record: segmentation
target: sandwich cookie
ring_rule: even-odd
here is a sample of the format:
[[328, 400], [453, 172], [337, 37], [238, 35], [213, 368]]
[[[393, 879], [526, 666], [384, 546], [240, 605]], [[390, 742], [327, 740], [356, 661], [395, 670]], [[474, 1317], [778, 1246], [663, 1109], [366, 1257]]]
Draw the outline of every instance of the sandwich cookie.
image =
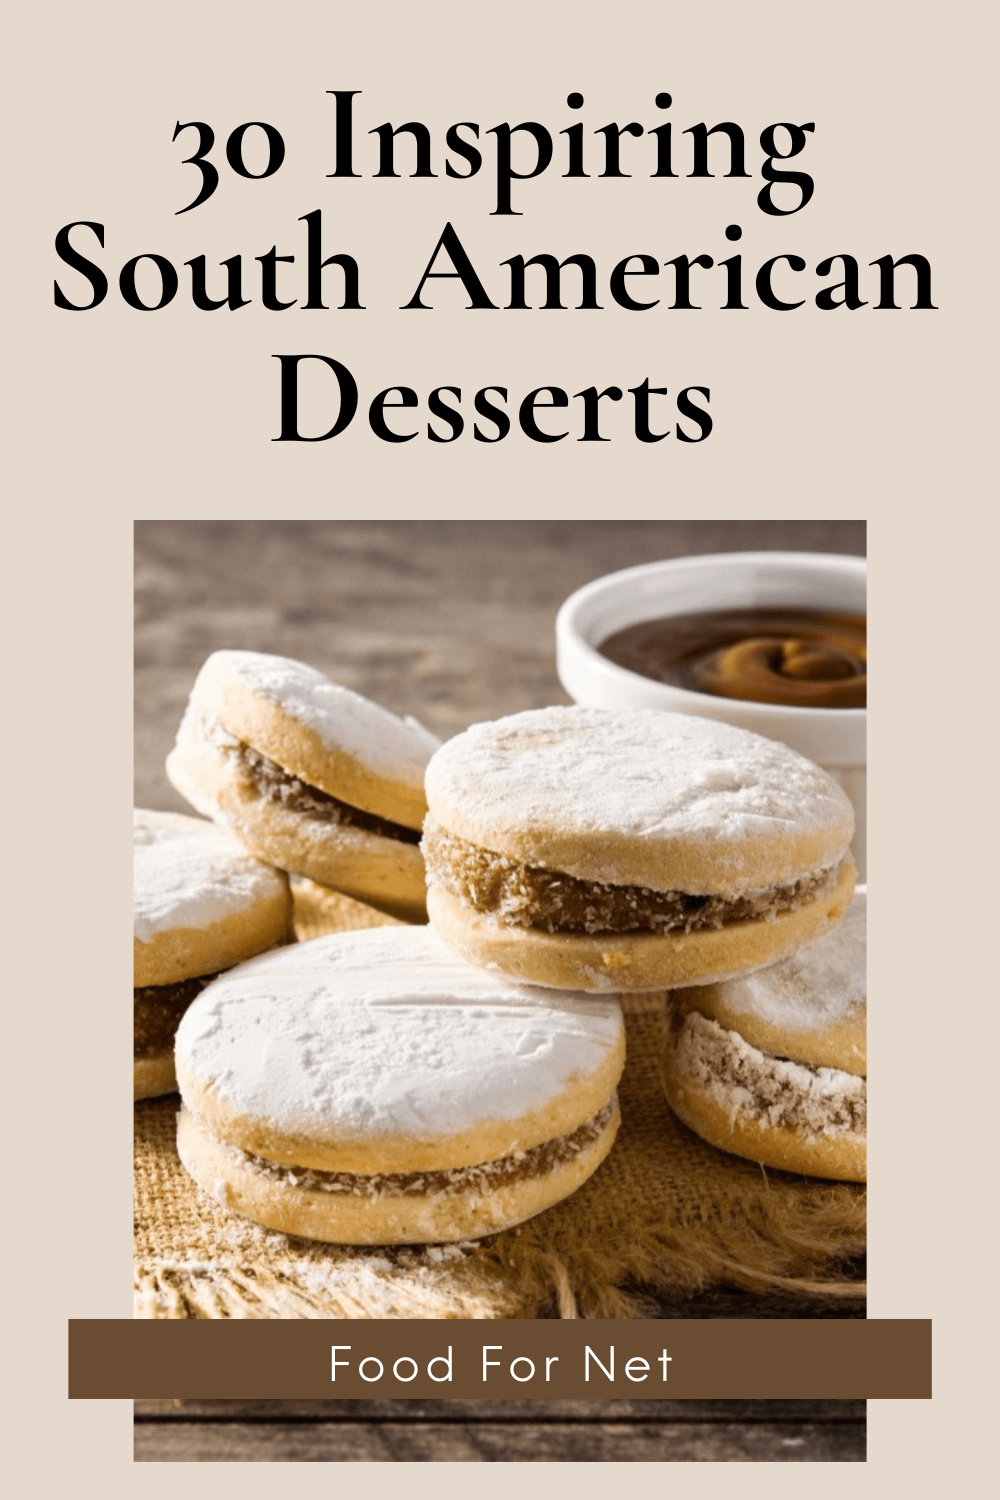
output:
[[534, 983], [592, 991], [666, 989], [729, 977], [778, 961], [826, 932], [845, 912], [856, 877], [848, 852], [854, 824], [851, 802], [829, 775], [785, 746], [722, 723], [655, 711], [616, 712], [580, 707], [552, 707], [475, 726], [441, 746], [427, 768], [429, 812], [422, 845], [428, 874], [429, 919], [440, 937], [467, 960]]
[[838, 929], [781, 964], [732, 982], [689, 990], [672, 998], [663, 1073], [668, 1100], [679, 1119], [710, 1143], [732, 1153], [785, 1170], [850, 1181], [866, 1181], [866, 894], [859, 890]]
[[590, 1177], [610, 1149], [620, 1122], [615, 1090], [624, 1064], [624, 1024], [618, 999], [551, 994], [484, 974], [454, 958], [427, 928], [401, 926], [330, 935], [264, 956], [209, 985], [186, 1012], [177, 1035], [178, 1078], [184, 1106], [178, 1122], [178, 1151], [184, 1166], [201, 1188], [225, 1207], [291, 1235], [352, 1245], [444, 1242], [482, 1237], [525, 1220], [563, 1199]]
[[192, 1000], [218, 973], [283, 941], [288, 931], [291, 906], [287, 877], [253, 859], [236, 839], [215, 825], [181, 814], [134, 810], [134, 1098], [139, 1099], [171, 1092], [176, 1086], [173, 1053], [174, 1036], [179, 1020]]
[[423, 789], [424, 767], [439, 741], [413, 718], [400, 719], [364, 697], [334, 683], [313, 668], [288, 658], [228, 649], [214, 653], [200, 671], [166, 768], [171, 782], [197, 810], [230, 828], [254, 854], [278, 867], [340, 891], [406, 920], [425, 921], [425, 876], [418, 840], [426, 807]]

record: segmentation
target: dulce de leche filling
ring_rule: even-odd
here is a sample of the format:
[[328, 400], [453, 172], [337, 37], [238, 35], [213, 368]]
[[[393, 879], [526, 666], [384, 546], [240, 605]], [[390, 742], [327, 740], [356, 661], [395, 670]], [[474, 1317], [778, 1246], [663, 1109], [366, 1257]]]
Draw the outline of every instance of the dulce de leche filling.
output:
[[777, 915], [822, 897], [836, 887], [841, 865], [816, 871], [787, 886], [777, 886], [731, 898], [587, 881], [559, 872], [525, 864], [456, 837], [431, 818], [426, 819], [422, 849], [429, 879], [479, 912], [494, 915], [503, 925], [570, 933], [699, 931]]
[[196, 737], [207, 738], [217, 750], [236, 759], [242, 774], [261, 799], [284, 807], [310, 818], [337, 825], [353, 827], [384, 837], [411, 844], [419, 843], [421, 832], [355, 807], [328, 793], [305, 782], [248, 744], [234, 737], [217, 722], [202, 717], [187, 727]]
[[364, 1175], [294, 1167], [277, 1163], [252, 1155], [229, 1143], [225, 1143], [226, 1150], [244, 1167], [264, 1176], [277, 1185], [334, 1194], [350, 1194], [377, 1199], [385, 1195], [457, 1195], [479, 1190], [485, 1195], [499, 1188], [546, 1174], [557, 1166], [571, 1161], [592, 1145], [608, 1129], [617, 1108], [616, 1094], [599, 1113], [568, 1134], [554, 1138], [526, 1151], [517, 1151], [496, 1160], [448, 1170]]
[[182, 1017], [197, 995], [219, 975], [213, 973], [166, 984], [134, 988], [134, 1057], [138, 1059], [159, 1055], [172, 1050], [175, 1033]]
[[670, 1022], [670, 1037], [675, 1067], [724, 1110], [732, 1123], [742, 1115], [769, 1126], [783, 1126], [801, 1129], [808, 1135], [866, 1135], [867, 1079], [833, 1068], [811, 1066], [759, 1050], [734, 1031], [728, 1031], [696, 1010], [684, 1014], [675, 1009]]

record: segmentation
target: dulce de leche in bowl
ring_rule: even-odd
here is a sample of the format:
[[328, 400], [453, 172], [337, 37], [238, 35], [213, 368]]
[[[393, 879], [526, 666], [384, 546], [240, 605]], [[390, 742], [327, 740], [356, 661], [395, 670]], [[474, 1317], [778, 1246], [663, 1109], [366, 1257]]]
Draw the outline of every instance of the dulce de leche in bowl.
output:
[[655, 708], [721, 720], [785, 743], [829, 771], [852, 797], [857, 826], [853, 850], [861, 880], [866, 876], [865, 843], [867, 639], [865, 558], [832, 554], [753, 552], [703, 555], [646, 564], [602, 577], [576, 591], [561, 607], [556, 624], [558, 674], [565, 689], [576, 702], [606, 708]]
[[698, 692], [745, 701], [805, 708], [866, 708], [866, 617], [827, 611], [771, 608], [702, 611], [645, 620], [613, 633], [599, 644], [598, 650], [611, 661], [654, 680]]

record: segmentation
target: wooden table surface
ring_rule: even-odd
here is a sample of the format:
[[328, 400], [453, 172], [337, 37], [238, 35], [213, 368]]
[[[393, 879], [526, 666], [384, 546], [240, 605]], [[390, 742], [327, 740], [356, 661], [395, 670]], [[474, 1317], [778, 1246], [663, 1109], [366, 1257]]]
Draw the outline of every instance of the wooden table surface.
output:
[[[194, 676], [209, 652], [226, 646], [297, 656], [399, 713], [413, 713], [439, 735], [448, 736], [481, 719], [568, 700], [555, 674], [554, 617], [567, 593], [602, 573], [654, 559], [718, 551], [791, 550], [864, 553], [863, 521], [399, 522], [141, 522], [136, 525], [135, 805], [189, 811], [162, 771]], [[146, 1461], [625, 1460], [863, 1461], [866, 1405], [858, 1401], [438, 1401], [146, 1401], [136, 1402], [135, 1458]], [[661, 1303], [661, 1316], [864, 1317], [864, 1311], [779, 1294], [765, 1297], [722, 1291]]]
[[790, 1462], [865, 1461], [866, 1402], [853, 1400], [521, 1401], [145, 1401], [136, 1402], [134, 1456], [137, 1461], [500, 1462], [508, 1461], [631, 1462], [697, 1461]]

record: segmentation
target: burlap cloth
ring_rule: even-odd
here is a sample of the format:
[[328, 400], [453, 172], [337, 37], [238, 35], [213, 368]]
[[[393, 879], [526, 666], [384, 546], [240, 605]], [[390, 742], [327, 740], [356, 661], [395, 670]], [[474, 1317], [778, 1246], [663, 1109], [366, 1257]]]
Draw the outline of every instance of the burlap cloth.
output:
[[[849, 1262], [865, 1252], [865, 1190], [859, 1186], [795, 1177], [726, 1155], [703, 1142], [675, 1119], [663, 1096], [658, 1069], [664, 998], [642, 995], [625, 1001], [628, 1057], [620, 1091], [622, 1127], [612, 1152], [591, 1180], [568, 1200], [525, 1224], [481, 1242], [442, 1247], [342, 1248], [294, 1239], [224, 1211], [197, 1189], [180, 1165], [174, 1146], [177, 1096], [138, 1103], [134, 1115], [135, 1193], [135, 1314], [148, 1318], [245, 1317], [485, 1318], [547, 1316], [623, 1317], [656, 1315], [656, 1297], [726, 1286], [761, 1292], [782, 1289], [852, 1302], [864, 1296], [864, 1284], [851, 1278]], [[301, 938], [388, 921], [368, 909], [306, 885], [296, 891], [296, 933]]]

